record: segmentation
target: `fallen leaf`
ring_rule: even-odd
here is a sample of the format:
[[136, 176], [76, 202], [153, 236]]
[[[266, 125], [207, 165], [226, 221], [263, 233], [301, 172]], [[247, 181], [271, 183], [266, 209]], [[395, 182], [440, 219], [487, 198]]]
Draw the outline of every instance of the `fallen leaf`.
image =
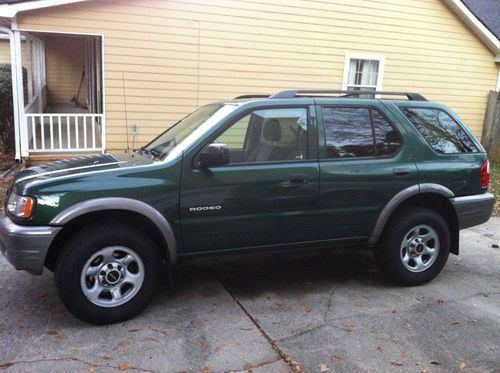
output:
[[305, 316], [307, 316], [311, 313], [312, 309], [309, 305], [302, 304], [302, 305], [299, 306], [302, 308], [302, 309]]
[[464, 369], [465, 367], [465, 363], [463, 362], [462, 361], [459, 365], [459, 369]]
[[325, 364], [319, 364], [320, 372], [321, 373], [329, 371], [329, 366]]
[[429, 364], [435, 365], [439, 365], [441, 364], [437, 361], [433, 360], [429, 362], [431, 363]]
[[58, 331], [54, 330], [50, 330], [45, 333], [45, 334], [53, 336], [59, 338], [63, 338]]
[[202, 373], [210, 373], [211, 369], [210, 367], [205, 367], [202, 369]]
[[384, 348], [382, 346], [378, 346], [377, 349], [380, 353], [383, 353], [384, 352]]
[[93, 372], [97, 369], [96, 368], [95, 366], [92, 366], [88, 368], [87, 371], [92, 372]]
[[338, 356], [334, 355], [332, 355], [330, 359], [332, 362], [335, 362], [339, 359]]
[[221, 351], [222, 347], [219, 345], [217, 345], [215, 349], [216, 354], [217, 353]]
[[128, 370], [133, 367], [129, 366], [131, 365], [125, 364], [119, 364], [118, 367], [119, 370]]
[[462, 322], [458, 320], [456, 320], [451, 323], [454, 325], [458, 325], [462, 324]]
[[2, 369], [3, 370], [8, 368], [12, 366], [13, 365], [15, 364], [11, 363], [7, 362], [9, 363], [4, 363], [0, 364], [0, 369]]
[[118, 352], [122, 353], [126, 351], [127, 349], [127, 348], [126, 344], [122, 341], [120, 342], [119, 343], [117, 348]]
[[162, 333], [164, 336], [168, 336], [169, 334], [168, 329], [164, 329], [162, 332]]
[[391, 364], [397, 366], [403, 366], [402, 362], [397, 360], [393, 361], [392, 360]]
[[407, 353], [409, 352], [403, 352], [402, 355], [403, 358], [407, 358], [409, 354]]
[[429, 371], [429, 369], [427, 368], [425, 368], [421, 370], [421, 373], [428, 373]]
[[252, 372], [253, 369], [253, 365], [250, 363], [246, 363], [244, 367], [244, 369], [248, 371], [248, 372]]
[[105, 360], [112, 360], [115, 358], [108, 356], [104, 355], [99, 357], [102, 359]]

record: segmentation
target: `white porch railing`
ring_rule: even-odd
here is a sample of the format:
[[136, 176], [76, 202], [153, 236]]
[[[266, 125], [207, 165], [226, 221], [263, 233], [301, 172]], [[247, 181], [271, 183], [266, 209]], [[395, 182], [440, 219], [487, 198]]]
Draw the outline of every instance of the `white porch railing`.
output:
[[103, 151], [102, 142], [103, 114], [84, 114], [80, 113], [76, 114], [66, 113], [45, 113], [35, 114], [25, 114], [29, 135], [28, 152], [33, 153], [60, 152], [88, 152], [92, 151], [99, 152]]

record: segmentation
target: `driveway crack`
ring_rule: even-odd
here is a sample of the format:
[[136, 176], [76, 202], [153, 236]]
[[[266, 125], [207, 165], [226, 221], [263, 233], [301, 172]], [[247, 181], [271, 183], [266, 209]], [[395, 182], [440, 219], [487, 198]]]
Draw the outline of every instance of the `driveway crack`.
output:
[[[219, 281], [223, 287], [236, 303], [244, 313], [251, 321], [265, 338], [274, 350], [278, 353], [281, 358], [290, 368], [294, 372], [301, 372], [301, 369], [299, 363], [295, 361], [283, 351], [267, 333], [259, 323], [249, 312], [245, 307], [233, 293], [230, 289], [226, 287], [222, 281]], [[274, 363], [279, 360], [278, 358]]]

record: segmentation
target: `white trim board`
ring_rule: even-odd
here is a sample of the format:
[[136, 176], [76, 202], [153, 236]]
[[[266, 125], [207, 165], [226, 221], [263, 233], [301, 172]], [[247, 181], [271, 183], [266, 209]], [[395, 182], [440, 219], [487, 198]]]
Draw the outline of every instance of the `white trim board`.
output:
[[89, 0], [40, 0], [36, 1], [32, 1], [19, 3], [9, 4], [4, 4], [0, 5], [0, 17], [11, 18], [15, 17], [17, 14], [19, 12], [49, 7], [63, 5], [80, 2], [87, 1]]

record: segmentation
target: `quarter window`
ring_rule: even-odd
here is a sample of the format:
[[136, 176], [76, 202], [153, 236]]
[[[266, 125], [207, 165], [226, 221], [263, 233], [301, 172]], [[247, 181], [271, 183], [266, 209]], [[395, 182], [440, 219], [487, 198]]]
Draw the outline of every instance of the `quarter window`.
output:
[[477, 152], [477, 148], [471, 139], [461, 126], [447, 113], [443, 110], [434, 108], [413, 108], [403, 107], [401, 110], [419, 132], [436, 152], [445, 154]]
[[324, 125], [325, 129], [326, 153], [326, 158], [343, 158], [364, 157], [385, 156], [395, 153], [401, 144], [401, 139], [398, 133], [386, 119], [383, 115], [376, 110], [370, 108], [340, 107], [323, 107], [323, 113]]

